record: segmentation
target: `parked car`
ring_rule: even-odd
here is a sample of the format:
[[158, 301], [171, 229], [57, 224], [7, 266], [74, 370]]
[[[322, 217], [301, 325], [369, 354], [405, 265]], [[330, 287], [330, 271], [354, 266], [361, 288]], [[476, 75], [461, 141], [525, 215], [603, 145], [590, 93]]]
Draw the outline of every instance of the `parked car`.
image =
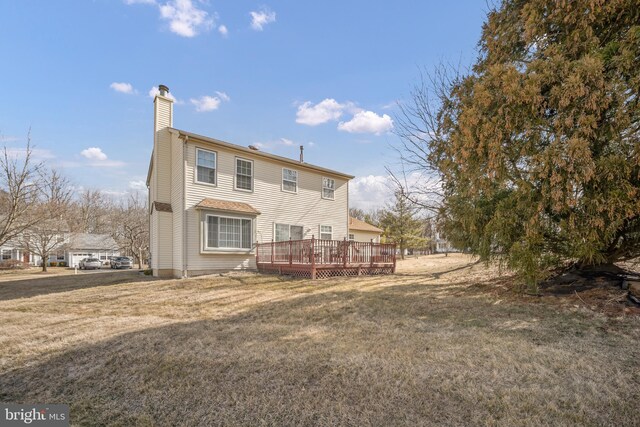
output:
[[103, 266], [100, 260], [96, 258], [85, 258], [80, 261], [79, 266], [80, 269], [99, 269]]
[[128, 269], [132, 268], [133, 264], [131, 259], [127, 257], [121, 256], [119, 257], [113, 257], [111, 260], [110, 265], [112, 269], [128, 268]]

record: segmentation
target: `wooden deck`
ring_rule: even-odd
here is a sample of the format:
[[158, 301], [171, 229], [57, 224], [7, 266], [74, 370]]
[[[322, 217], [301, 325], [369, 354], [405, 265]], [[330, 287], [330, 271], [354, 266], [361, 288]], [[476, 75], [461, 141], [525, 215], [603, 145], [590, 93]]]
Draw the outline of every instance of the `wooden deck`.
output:
[[347, 276], [389, 274], [395, 273], [396, 263], [396, 244], [382, 244], [370, 242], [360, 242], [316, 239], [312, 237], [311, 239], [264, 243], [257, 244], [256, 259], [257, 267], [260, 272], [282, 274], [313, 279], [335, 276]]

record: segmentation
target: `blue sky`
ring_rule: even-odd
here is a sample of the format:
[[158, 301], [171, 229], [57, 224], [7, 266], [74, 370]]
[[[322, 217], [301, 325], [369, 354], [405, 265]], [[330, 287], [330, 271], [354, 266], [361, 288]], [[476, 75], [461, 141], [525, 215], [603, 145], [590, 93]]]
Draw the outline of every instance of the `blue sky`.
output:
[[305, 161], [355, 175], [351, 185], [353, 205], [368, 208], [381, 205], [387, 195], [385, 166], [395, 162], [390, 146], [398, 140], [393, 133], [397, 103], [407, 99], [421, 67], [429, 69], [441, 62], [472, 64], [486, 11], [485, 1], [401, 1], [397, 2], [347, 1], [273, 1], [269, 2], [196, 0], [6, 0], [0, 7], [0, 88], [0, 136], [4, 145], [16, 150], [24, 146], [29, 127], [38, 157], [63, 170], [78, 187], [100, 188], [109, 194], [123, 194], [143, 187], [152, 146], [152, 99], [148, 93], [155, 85], [166, 84], [176, 98], [174, 127], [243, 145], [258, 144], [265, 151], [297, 159], [300, 144], [305, 146]]

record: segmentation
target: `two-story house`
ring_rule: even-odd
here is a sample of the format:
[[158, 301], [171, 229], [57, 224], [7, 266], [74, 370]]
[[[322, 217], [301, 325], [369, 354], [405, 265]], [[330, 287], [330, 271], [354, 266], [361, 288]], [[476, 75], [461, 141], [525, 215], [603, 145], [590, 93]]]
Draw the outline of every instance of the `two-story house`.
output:
[[173, 101], [168, 95], [168, 87], [161, 85], [154, 101], [154, 142], [147, 180], [149, 190], [151, 267], [154, 276], [185, 277], [224, 271], [256, 268], [256, 243], [314, 238], [340, 240], [348, 238], [349, 217], [348, 212], [348, 183], [353, 176], [303, 162], [271, 154], [173, 128]]

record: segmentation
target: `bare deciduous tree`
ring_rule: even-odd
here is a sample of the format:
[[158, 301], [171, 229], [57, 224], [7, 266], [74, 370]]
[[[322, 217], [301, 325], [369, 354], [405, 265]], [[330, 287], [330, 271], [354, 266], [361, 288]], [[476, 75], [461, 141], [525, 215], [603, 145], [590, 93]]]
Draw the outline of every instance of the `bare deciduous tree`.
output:
[[37, 198], [34, 204], [30, 209], [28, 213], [31, 225], [18, 236], [18, 240], [24, 249], [42, 258], [42, 270], [47, 272], [47, 260], [53, 252], [62, 248], [65, 241], [65, 234], [70, 230], [67, 221], [72, 201], [72, 191], [68, 180], [57, 171], [41, 169], [37, 174], [37, 178], [34, 182], [37, 188]]
[[111, 219], [112, 227], [112, 235], [124, 251], [134, 256], [134, 257], [141, 268], [148, 252], [149, 242], [149, 220], [148, 209], [145, 196], [144, 198], [138, 193], [129, 196], [127, 200], [118, 207], [113, 210], [113, 214]]
[[0, 247], [7, 242], [15, 239], [25, 230], [29, 228], [36, 219], [28, 213], [37, 197], [36, 177], [42, 165], [34, 162], [30, 135], [30, 131], [23, 155], [13, 154], [5, 145], [0, 156]]

